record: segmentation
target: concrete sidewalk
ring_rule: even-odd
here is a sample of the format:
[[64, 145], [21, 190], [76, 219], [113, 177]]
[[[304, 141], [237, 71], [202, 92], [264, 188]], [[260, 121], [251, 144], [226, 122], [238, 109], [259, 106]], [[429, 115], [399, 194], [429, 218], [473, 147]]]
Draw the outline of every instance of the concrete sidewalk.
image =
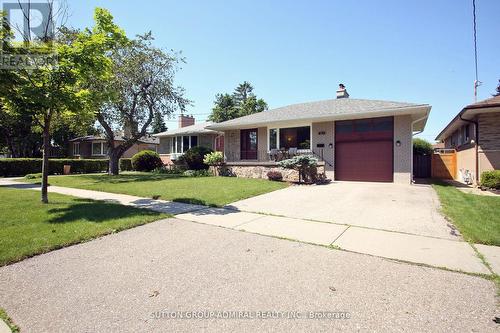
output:
[[[350, 251], [382, 257], [472, 273], [492, 274], [477, 255], [474, 249], [466, 242], [454, 240], [416, 235], [330, 223], [310, 221], [286, 217], [272, 216], [226, 209], [214, 209], [210, 208], [182, 214], [175, 216], [180, 219], [218, 226], [270, 236], [289, 239], [326, 246], [333, 246]], [[493, 263], [491, 267], [497, 267]]]
[[[97, 191], [63, 187], [55, 186], [49, 186], [47, 190], [51, 193], [56, 193], [73, 196], [81, 198], [105, 201], [143, 209], [147, 209], [163, 213], [173, 214], [174, 215], [198, 210], [206, 208], [206, 206], [188, 204], [184, 203], [161, 200], [157, 200], [129, 195], [112, 193]], [[19, 178], [11, 178], [9, 179], [0, 179], [0, 186], [22, 189], [40, 190], [40, 185], [20, 182], [15, 180]]]

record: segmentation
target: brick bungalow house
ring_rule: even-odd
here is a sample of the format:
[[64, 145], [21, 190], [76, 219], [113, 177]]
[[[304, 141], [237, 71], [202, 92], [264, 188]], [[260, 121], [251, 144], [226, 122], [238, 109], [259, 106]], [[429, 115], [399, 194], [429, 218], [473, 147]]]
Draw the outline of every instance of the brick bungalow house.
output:
[[377, 100], [351, 99], [343, 87], [339, 88], [336, 99], [290, 105], [207, 126], [211, 130], [224, 132], [225, 142], [224, 150], [227, 168], [237, 176], [258, 177], [265, 177], [268, 169], [276, 168], [276, 160], [286, 156], [305, 154], [316, 156], [321, 160], [328, 176], [336, 180], [369, 181], [377, 181], [409, 184], [412, 179], [412, 135], [424, 129], [431, 107], [426, 104], [418, 104]]
[[[69, 153], [71, 158], [94, 159], [103, 159], [107, 158], [107, 141], [104, 136], [96, 135], [90, 135], [79, 137], [70, 140], [70, 146]], [[130, 158], [139, 151], [148, 150], [157, 151], [159, 141], [157, 138], [150, 136], [146, 136], [142, 138], [125, 152], [122, 157], [125, 158]], [[115, 145], [118, 145], [120, 142], [125, 141], [123, 136], [119, 135], [115, 135]]]
[[159, 143], [158, 152], [162, 160], [165, 165], [171, 165], [186, 151], [190, 148], [197, 146], [203, 146], [211, 149], [215, 151], [223, 151], [224, 147], [224, 137], [222, 132], [216, 131], [206, 128], [214, 123], [210, 122], [206, 122], [195, 124], [195, 118], [192, 116], [180, 114], [178, 118], [178, 128], [153, 135], [159, 139]]
[[492, 170], [500, 169], [500, 95], [467, 106], [462, 109], [441, 132], [436, 138], [436, 140], [443, 142], [445, 149], [452, 149], [456, 150], [456, 180], [463, 181], [467, 174], [473, 175], [473, 183], [477, 184], [482, 172]]

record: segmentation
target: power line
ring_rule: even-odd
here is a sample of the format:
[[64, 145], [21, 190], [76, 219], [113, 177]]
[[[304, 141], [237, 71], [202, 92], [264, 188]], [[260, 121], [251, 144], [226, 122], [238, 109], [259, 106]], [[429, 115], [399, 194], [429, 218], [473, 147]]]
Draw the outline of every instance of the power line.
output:
[[481, 83], [478, 79], [478, 65], [477, 44], [477, 36], [476, 15], [476, 5], [475, 0], [472, 0], [473, 8], [473, 26], [474, 46], [475, 67], [475, 71], [474, 92], [474, 102], [477, 102], [477, 89], [481, 84]]

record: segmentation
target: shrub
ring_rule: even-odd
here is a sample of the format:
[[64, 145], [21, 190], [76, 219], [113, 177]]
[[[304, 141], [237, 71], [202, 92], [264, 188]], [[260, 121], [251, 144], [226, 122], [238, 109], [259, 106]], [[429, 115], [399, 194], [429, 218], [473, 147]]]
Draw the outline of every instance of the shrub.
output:
[[221, 166], [223, 165], [224, 161], [224, 157], [222, 152], [217, 151], [205, 155], [203, 161], [205, 164], [209, 165], [212, 170], [213, 174], [216, 176], [220, 175], [221, 171]]
[[29, 179], [37, 179], [42, 177], [42, 173], [35, 173], [31, 174], [28, 174], [24, 176], [24, 178]]
[[187, 170], [183, 172], [184, 177], [185, 176], [192, 177], [204, 177], [211, 176], [211, 174], [209, 171], [205, 170]]
[[152, 171], [155, 169], [164, 166], [158, 153], [150, 150], [144, 150], [135, 154], [131, 159], [132, 169], [138, 171]]
[[414, 154], [419, 155], [428, 155], [432, 153], [433, 151], [432, 144], [429, 142], [423, 139], [419, 138], [415, 138], [414, 140], [413, 138], [413, 148]]
[[[49, 174], [63, 174], [64, 165], [71, 165], [71, 173], [87, 173], [106, 172], [108, 169], [108, 159], [49, 159]], [[4, 159], [0, 159], [0, 176], [6, 177], [9, 176], [23, 176], [30, 174], [40, 173], [42, 168], [42, 160], [37, 158], [6, 158]]]
[[119, 162], [119, 167], [120, 171], [132, 171], [132, 165], [131, 158], [121, 158]]
[[316, 158], [309, 155], [297, 155], [290, 159], [283, 160], [278, 162], [278, 166], [279, 165], [284, 168], [297, 170], [299, 173], [299, 182], [304, 181], [308, 183], [315, 182], [317, 175], [317, 165], [318, 161]]
[[500, 170], [495, 170], [491, 171], [486, 171], [481, 174], [481, 186], [489, 188], [498, 189], [500, 189]]
[[177, 167], [171, 168], [169, 168], [165, 166], [163, 166], [153, 170], [153, 173], [158, 174], [181, 174], [184, 172], [179, 168], [175, 168]]
[[187, 165], [188, 170], [204, 170], [208, 169], [208, 165], [204, 163], [204, 156], [213, 152], [210, 148], [207, 148], [202, 146], [199, 146], [188, 149], [179, 159], [179, 162]]
[[272, 171], [268, 171], [267, 174], [268, 179], [274, 181], [282, 181], [283, 177], [282, 173], [278, 171], [270, 170]]
[[216, 151], [214, 152], [212, 152], [205, 155], [203, 161], [206, 164], [210, 166], [216, 166], [221, 165], [224, 161], [224, 157], [222, 153], [223, 152]]

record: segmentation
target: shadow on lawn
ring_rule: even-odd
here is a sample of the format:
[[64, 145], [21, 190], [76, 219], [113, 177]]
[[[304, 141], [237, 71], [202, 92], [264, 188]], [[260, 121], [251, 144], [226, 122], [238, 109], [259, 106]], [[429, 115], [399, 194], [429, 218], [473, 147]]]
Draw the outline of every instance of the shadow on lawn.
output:
[[115, 176], [104, 174], [96, 174], [94, 175], [90, 175], [80, 176], [80, 177], [93, 182], [98, 183], [118, 184], [123, 183], [137, 182], [154, 181], [158, 181], [168, 179], [184, 178], [182, 175], [168, 174], [122, 174]]
[[49, 223], [67, 223], [85, 220], [91, 222], [95, 222], [99, 223], [122, 218], [128, 218], [138, 216], [156, 216], [160, 213], [143, 209], [138, 209], [131, 207], [123, 206], [111, 203], [84, 199], [74, 199], [75, 203], [70, 204], [66, 207], [62, 208], [53, 208], [48, 210], [49, 213], [57, 215], [48, 220]]

